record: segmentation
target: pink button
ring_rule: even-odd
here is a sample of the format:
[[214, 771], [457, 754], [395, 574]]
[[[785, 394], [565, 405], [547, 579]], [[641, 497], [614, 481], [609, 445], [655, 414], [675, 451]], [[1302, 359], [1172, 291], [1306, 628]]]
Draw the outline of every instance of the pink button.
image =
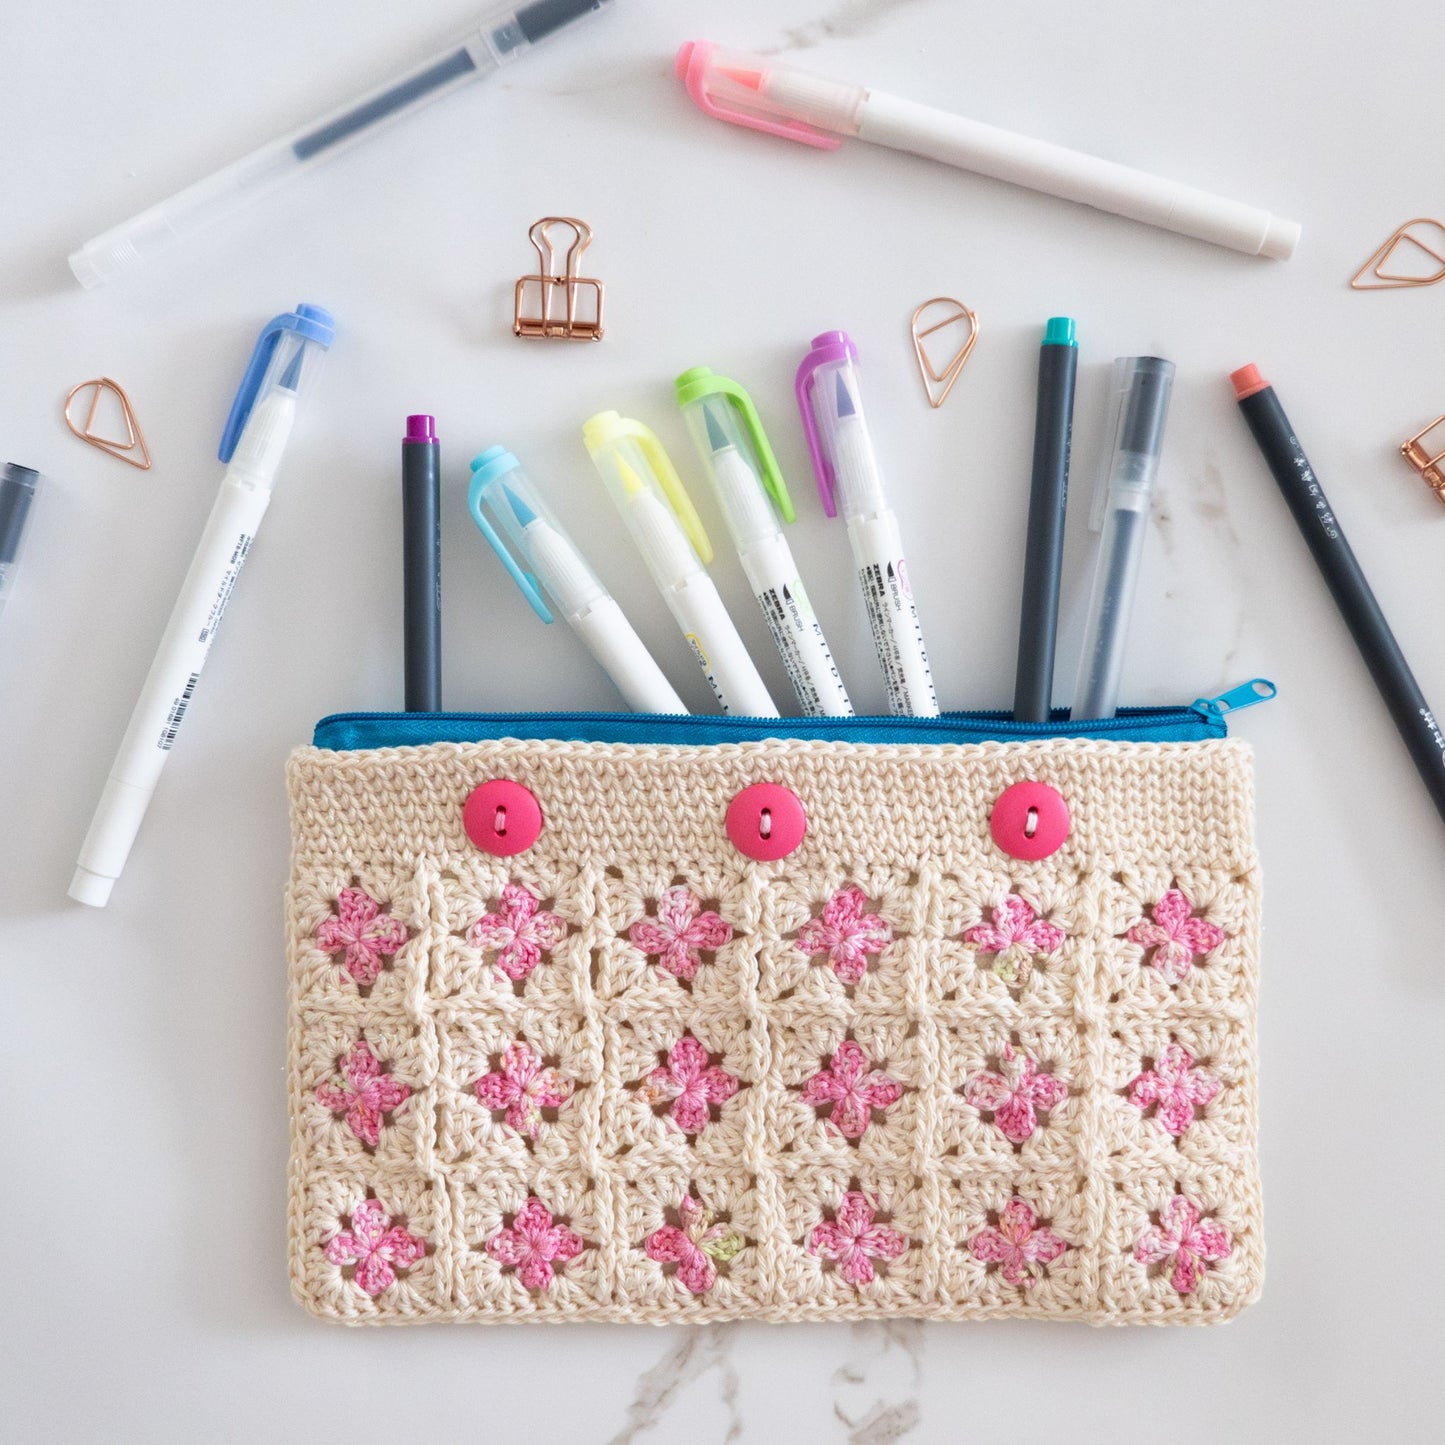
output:
[[802, 805], [795, 793], [782, 785], [762, 782], [746, 787], [734, 797], [727, 810], [726, 829], [731, 842], [745, 856], [758, 861], [775, 861], [788, 855], [798, 847], [806, 833], [806, 816]]
[[990, 816], [990, 829], [995, 844], [1009, 856], [1028, 861], [1037, 861], [1050, 856], [1062, 846], [1070, 831], [1071, 823], [1069, 808], [1061, 794], [1048, 785], [1035, 781], [1023, 781], [1010, 786], [997, 799]]
[[511, 856], [529, 849], [537, 840], [543, 825], [541, 808], [533, 793], [523, 785], [509, 779], [494, 779], [480, 785], [471, 792], [464, 806], [463, 825], [469, 839], [479, 850], [498, 856]]

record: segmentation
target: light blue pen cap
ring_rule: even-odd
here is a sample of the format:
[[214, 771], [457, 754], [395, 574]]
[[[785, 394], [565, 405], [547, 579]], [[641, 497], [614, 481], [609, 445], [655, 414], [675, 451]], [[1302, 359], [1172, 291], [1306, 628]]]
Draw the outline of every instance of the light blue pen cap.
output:
[[[500, 533], [505, 532], [517, 550], [531, 566], [525, 535], [526, 523], [511, 503], [518, 498], [518, 489], [531, 492], [516, 456], [498, 444], [485, 450], [472, 459], [468, 504], [475, 523], [533, 609], [545, 623], [554, 620], [543, 598], [537, 576], [519, 566]], [[527, 506], [525, 499], [520, 499], [528, 521], [536, 519], [536, 509]]]
[[474, 520], [539, 617], [547, 623], [554, 619], [546, 601], [569, 622], [573, 622], [608, 592], [514, 455], [499, 445], [480, 453], [471, 463], [472, 477], [468, 502]]

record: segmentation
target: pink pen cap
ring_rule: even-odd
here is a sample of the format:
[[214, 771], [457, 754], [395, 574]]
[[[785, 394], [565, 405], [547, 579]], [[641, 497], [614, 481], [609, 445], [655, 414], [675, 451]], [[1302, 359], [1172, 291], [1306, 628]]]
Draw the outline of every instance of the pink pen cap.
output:
[[676, 54], [675, 71], [698, 107], [715, 118], [824, 149], [837, 149], [840, 135], [856, 135], [859, 111], [868, 94], [864, 87], [829, 80], [767, 58], [716, 46], [712, 41], [685, 41]]

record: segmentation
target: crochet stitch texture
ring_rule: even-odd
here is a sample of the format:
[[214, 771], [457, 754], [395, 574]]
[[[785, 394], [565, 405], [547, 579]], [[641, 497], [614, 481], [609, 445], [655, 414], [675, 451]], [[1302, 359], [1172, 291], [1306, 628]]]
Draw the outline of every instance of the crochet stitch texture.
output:
[[[969, 746], [881, 746], [797, 741], [699, 747], [504, 741], [348, 752], [299, 749], [288, 763], [294, 856], [287, 901], [290, 1040], [290, 1273], [296, 1297], [317, 1315], [347, 1322], [650, 1320], [1042, 1317], [1105, 1322], [1202, 1323], [1227, 1319], [1259, 1294], [1264, 1263], [1255, 1143], [1255, 1015], [1259, 902], [1250, 751], [1240, 742], [1145, 744], [1063, 740]], [[1025, 777], [1048, 783], [1068, 800], [1073, 827], [1061, 850], [1039, 863], [1009, 858], [991, 841], [988, 812], [1003, 789]], [[780, 862], [751, 862], [730, 844], [723, 821], [731, 798], [760, 779], [792, 788], [808, 814], [803, 844]], [[513, 778], [536, 794], [545, 823], [534, 847], [510, 859], [478, 852], [461, 826], [466, 796], [488, 778]]]

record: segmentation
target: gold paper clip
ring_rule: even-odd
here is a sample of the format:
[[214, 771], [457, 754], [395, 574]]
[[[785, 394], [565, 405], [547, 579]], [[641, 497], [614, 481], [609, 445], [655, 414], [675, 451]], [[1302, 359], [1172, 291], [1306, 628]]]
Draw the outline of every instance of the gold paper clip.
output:
[[[149, 469], [152, 463], [149, 452], [131, 403], [124, 389], [112, 379], [103, 377], [78, 383], [67, 395], [64, 408], [65, 419], [71, 432], [85, 442], [139, 469]], [[107, 391], [113, 393], [119, 402], [126, 433], [125, 440], [98, 435], [94, 429], [97, 411], [102, 395]], [[83, 426], [78, 424], [71, 413], [73, 402], [80, 393], [91, 387], [95, 388]]]
[[1432, 449], [1432, 445], [1425, 444], [1424, 439], [1432, 432], [1445, 425], [1445, 415], [1441, 415], [1401, 445], [1400, 451], [1407, 461], [1424, 479], [1441, 502], [1445, 504], [1445, 472], [1441, 465], [1445, 460], [1445, 433], [1442, 433], [1439, 449]]
[[[915, 355], [930, 405], [935, 409], [941, 407], [968, 359], [978, 337], [979, 325], [976, 313], [959, 301], [944, 297], [936, 297], [924, 302], [915, 309], [910, 322], [910, 331]], [[935, 367], [924, 344], [926, 338], [959, 322], [967, 323], [968, 334], [941, 371]], [[941, 305], [952, 308], [948, 314], [926, 326], [919, 325], [923, 314], [928, 308]]]
[[[518, 336], [600, 340], [603, 336], [603, 285], [599, 280], [577, 276], [578, 261], [592, 240], [591, 228], [584, 222], [572, 217], [545, 217], [532, 225], [528, 235], [539, 256], [539, 274], [520, 277], [515, 286], [514, 334]], [[553, 227], [570, 229], [572, 241], [561, 254], [547, 232]], [[534, 314], [525, 314], [528, 289], [535, 289], [538, 304]], [[555, 304], [559, 291], [564, 299], [565, 318], [553, 318]], [[579, 298], [590, 298], [590, 303], [579, 308]], [[587, 319], [579, 316], [579, 310], [585, 311]]]
[[[1358, 290], [1391, 289], [1431, 285], [1445, 278], [1445, 252], [1437, 249], [1445, 239], [1445, 223], [1429, 218], [1415, 218], [1398, 227], [1384, 243], [1370, 257], [1351, 280], [1351, 287]], [[1385, 270], [1387, 263], [1396, 263], [1409, 256], [1418, 263], [1422, 255], [1438, 264], [1432, 272]], [[1434, 246], [1413, 230], [1417, 227], [1433, 227], [1441, 239], [1427, 233]]]

